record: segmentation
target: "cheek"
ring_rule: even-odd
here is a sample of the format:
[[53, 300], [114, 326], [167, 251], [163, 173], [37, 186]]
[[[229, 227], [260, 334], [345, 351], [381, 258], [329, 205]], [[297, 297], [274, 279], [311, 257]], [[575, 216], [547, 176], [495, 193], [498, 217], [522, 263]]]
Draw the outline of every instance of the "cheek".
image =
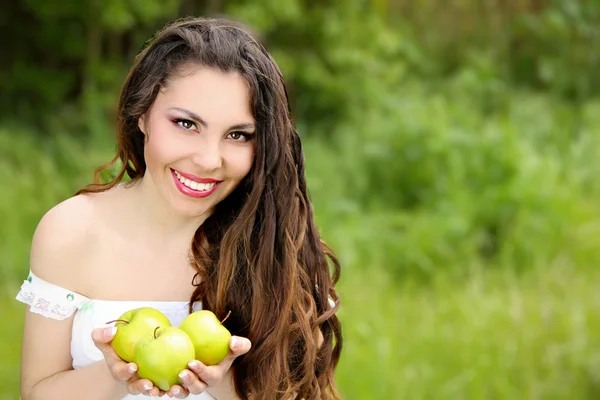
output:
[[145, 151], [148, 156], [153, 159], [161, 159], [165, 149], [163, 141], [161, 139], [159, 134], [153, 134], [146, 143], [145, 147]]
[[148, 169], [152, 171], [156, 170], [160, 164], [164, 162], [165, 155], [163, 153], [164, 148], [158, 142], [157, 138], [155, 134], [153, 134], [145, 145], [144, 152], [146, 164]]
[[149, 137], [144, 149], [145, 158], [148, 169], [152, 170], [164, 168], [164, 164], [172, 162], [174, 157], [178, 154], [177, 141], [171, 140], [169, 138], [172, 132], [169, 131], [169, 127], [159, 125], [155, 125], [150, 132]]
[[254, 147], [247, 149], [243, 149], [247, 151], [241, 152], [236, 159], [236, 170], [240, 180], [241, 179], [246, 176], [249, 172], [253, 164], [254, 158]]
[[223, 160], [226, 173], [230, 179], [239, 182], [247, 175], [251, 168], [254, 160], [254, 150], [251, 146], [245, 147], [230, 146], [226, 148], [223, 154], [224, 158]]

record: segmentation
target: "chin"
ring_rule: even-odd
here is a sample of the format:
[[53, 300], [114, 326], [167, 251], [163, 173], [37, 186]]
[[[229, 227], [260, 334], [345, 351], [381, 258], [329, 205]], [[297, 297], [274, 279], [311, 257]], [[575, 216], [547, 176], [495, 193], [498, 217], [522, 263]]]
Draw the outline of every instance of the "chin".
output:
[[209, 211], [212, 206], [211, 204], [200, 204], [196, 201], [183, 198], [172, 198], [170, 204], [171, 202], [171, 207], [174, 213], [178, 215], [183, 217], [190, 218], [198, 217], [204, 214]]
[[178, 214], [179, 214], [184, 217], [189, 218], [191, 219], [200, 217], [207, 214], [211, 212], [211, 208], [201, 207], [203, 208], [193, 207], [180, 207], [178, 210]]

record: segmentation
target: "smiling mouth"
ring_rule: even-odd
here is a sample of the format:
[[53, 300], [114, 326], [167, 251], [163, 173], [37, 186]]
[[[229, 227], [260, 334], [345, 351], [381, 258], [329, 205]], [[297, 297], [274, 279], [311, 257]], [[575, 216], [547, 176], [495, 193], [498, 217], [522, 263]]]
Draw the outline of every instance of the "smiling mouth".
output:
[[174, 172], [178, 180], [185, 186], [193, 190], [201, 192], [208, 191], [215, 187], [218, 182], [202, 183], [195, 182], [182, 176], [179, 172], [175, 171]]

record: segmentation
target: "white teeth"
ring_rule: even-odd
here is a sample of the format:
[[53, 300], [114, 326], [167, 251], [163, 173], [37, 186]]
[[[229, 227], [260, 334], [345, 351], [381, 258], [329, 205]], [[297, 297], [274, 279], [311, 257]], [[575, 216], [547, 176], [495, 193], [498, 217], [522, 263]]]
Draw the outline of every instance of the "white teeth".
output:
[[195, 182], [183, 177], [181, 174], [176, 171], [175, 172], [175, 173], [180, 182], [184, 184], [186, 186], [194, 190], [201, 191], [206, 191], [211, 189], [217, 184], [215, 183], [199, 183]]

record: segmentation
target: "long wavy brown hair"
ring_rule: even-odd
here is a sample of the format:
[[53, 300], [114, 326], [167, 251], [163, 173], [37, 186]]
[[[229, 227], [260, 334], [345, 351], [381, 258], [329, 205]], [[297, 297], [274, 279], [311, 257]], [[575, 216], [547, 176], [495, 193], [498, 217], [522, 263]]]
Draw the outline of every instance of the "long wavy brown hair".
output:
[[[335, 314], [340, 304], [334, 286], [340, 277], [340, 265], [334, 254], [320, 238], [313, 217], [313, 212], [307, 191], [302, 146], [292, 118], [286, 88], [279, 67], [253, 34], [238, 23], [220, 19], [188, 18], [172, 22], [157, 33], [139, 54], [125, 81], [118, 110], [117, 153], [112, 161], [96, 170], [95, 181], [76, 193], [100, 192], [114, 187], [127, 175], [134, 181], [141, 179], [145, 173], [144, 136], [138, 127], [138, 120], [152, 105], [160, 88], [173, 73], [186, 66], [195, 65], [240, 73], [247, 82], [251, 95], [251, 108], [256, 121], [257, 141], [252, 169], [236, 189], [215, 208], [214, 212], [197, 230], [191, 244], [190, 261], [197, 272], [192, 283], [195, 287], [189, 306], [198, 301], [221, 318], [231, 311], [225, 325], [234, 334], [250, 338], [252, 350], [234, 361], [234, 387], [241, 398], [266, 399], [278, 398], [339, 399], [333, 375], [342, 349], [341, 325]], [[100, 173], [118, 164], [121, 168], [115, 178], [107, 183], [100, 182]]]

